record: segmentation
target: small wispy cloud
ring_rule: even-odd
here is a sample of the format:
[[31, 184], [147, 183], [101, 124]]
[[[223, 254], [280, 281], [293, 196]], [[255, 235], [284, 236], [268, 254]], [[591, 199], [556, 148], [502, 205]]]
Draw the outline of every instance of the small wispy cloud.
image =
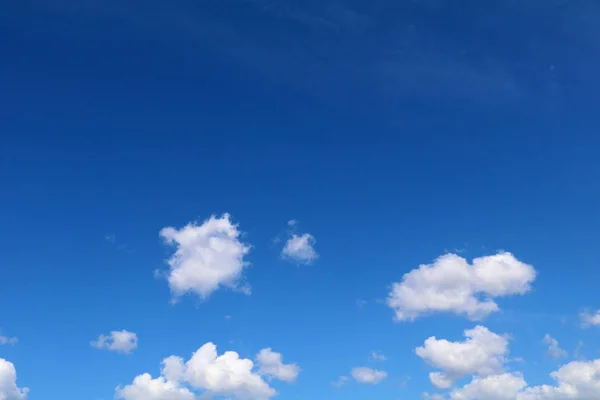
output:
[[370, 360], [375, 361], [386, 361], [387, 359], [387, 357], [382, 353], [378, 351], [372, 351], [370, 355]]
[[338, 388], [343, 386], [347, 384], [349, 380], [350, 379], [346, 376], [341, 376], [335, 381], [331, 382], [331, 385]]
[[378, 384], [387, 378], [388, 374], [384, 371], [372, 369], [367, 367], [357, 367], [352, 369], [351, 374], [352, 376], [358, 383], [374, 385]]
[[587, 328], [591, 326], [599, 326], [600, 324], [600, 310], [592, 311], [586, 310], [582, 312], [581, 311], [580, 316], [581, 325], [583, 328]]
[[0, 345], [16, 345], [18, 342], [18, 338], [16, 337], [11, 337], [0, 335]]
[[585, 358], [582, 354], [581, 351], [584, 345], [583, 341], [579, 340], [573, 352], [573, 357], [577, 360], [585, 360]]
[[568, 353], [564, 350], [559, 347], [559, 344], [557, 340], [553, 338], [548, 334], [546, 334], [543, 339], [543, 343], [547, 345], [548, 346], [547, 353], [554, 359], [556, 359], [569, 356], [568, 355]]
[[302, 264], [309, 264], [313, 262], [318, 258], [318, 254], [315, 249], [314, 246], [316, 242], [315, 238], [309, 233], [305, 233], [301, 235], [293, 234], [287, 241], [281, 253], [282, 258], [287, 259]]
[[115, 246], [117, 250], [121, 251], [125, 251], [130, 253], [135, 251], [128, 244], [117, 241], [117, 238], [115, 234], [107, 234], [104, 236], [104, 240], [108, 243]]
[[124, 354], [129, 354], [138, 347], [138, 338], [135, 333], [124, 330], [120, 331], [113, 331], [108, 335], [100, 335], [97, 339], [90, 342], [90, 345], [98, 349], [102, 349], [116, 352]]
[[295, 263], [307, 265], [313, 263], [319, 256], [315, 248], [316, 240], [312, 234], [308, 233], [296, 234], [294, 231], [298, 225], [298, 221], [291, 219], [287, 224], [290, 229], [288, 233], [288, 237], [282, 250], [281, 251], [281, 258]]

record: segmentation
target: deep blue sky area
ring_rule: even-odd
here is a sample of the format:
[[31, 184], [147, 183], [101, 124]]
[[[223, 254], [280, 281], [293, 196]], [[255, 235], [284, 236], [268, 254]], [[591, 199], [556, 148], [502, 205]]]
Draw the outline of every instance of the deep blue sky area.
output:
[[[414, 354], [429, 336], [458, 341], [479, 322], [495, 333], [510, 333], [510, 358], [524, 358], [523, 363], [506, 364], [504, 371], [523, 373], [528, 385], [557, 384], [547, 374], [576, 359], [594, 360], [600, 347], [596, 328], [581, 328], [579, 313], [599, 308], [600, 136], [600, 2], [589, 0], [500, 0], [496, 2], [427, 0], [144, 0], [0, 0], [0, 337], [18, 337], [17, 344], [0, 345], [0, 359], [15, 364], [18, 387], [31, 390], [25, 397], [14, 395], [7, 400], [108, 400], [145, 371], [158, 378], [162, 359], [170, 355], [189, 356], [208, 341], [252, 360], [260, 349], [270, 347], [301, 368], [294, 384], [263, 378], [285, 399], [399, 400], [452, 391], [434, 388], [426, 375], [439, 369]], [[501, 310], [478, 322], [445, 312], [397, 323], [385, 298], [406, 273], [451, 251], [467, 259], [495, 254], [502, 249], [535, 268], [538, 275], [526, 295], [495, 299]], [[253, 287], [251, 296], [221, 287], [203, 301], [193, 294], [172, 305], [169, 284], [162, 276], [174, 249], [164, 244], [158, 233], [166, 226], [180, 227], [228, 212], [251, 248], [243, 278]], [[280, 255], [289, 231], [311, 233], [318, 258], [306, 265], [295, 265]], [[123, 330], [136, 332], [140, 346], [128, 356], [95, 348], [89, 344], [101, 334]], [[367, 385], [349, 371], [361, 366], [387, 372], [386, 380]], [[569, 359], [548, 357], [542, 339], [549, 333], [567, 350]], [[368, 360], [371, 351], [382, 351], [387, 361]], [[147, 397], [143, 400], [189, 400], [183, 397]], [[342, 376], [350, 378], [341, 388], [330, 384]], [[209, 389], [188, 384], [198, 396]], [[239, 393], [212, 393], [238, 399]]]

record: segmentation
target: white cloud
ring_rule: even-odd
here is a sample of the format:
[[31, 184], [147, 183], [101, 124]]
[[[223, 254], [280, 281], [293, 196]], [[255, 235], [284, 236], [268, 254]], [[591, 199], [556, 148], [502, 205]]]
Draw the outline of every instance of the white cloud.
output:
[[9, 337], [0, 335], [0, 345], [14, 345], [18, 343], [18, 338], [16, 337]]
[[216, 347], [213, 343], [207, 343], [197, 350], [185, 365], [183, 377], [193, 388], [202, 389], [213, 395], [230, 396], [240, 399], [269, 399], [277, 393], [263, 380], [259, 374], [253, 371], [254, 365], [250, 359], [240, 359], [238, 353], [229, 350], [219, 357]]
[[340, 376], [337, 380], [331, 383], [333, 387], [339, 387], [343, 386], [348, 383], [349, 378], [346, 376]]
[[294, 364], [283, 364], [283, 356], [279, 353], [273, 352], [271, 348], [267, 348], [261, 350], [256, 357], [259, 373], [263, 375], [290, 383], [295, 381], [300, 371], [299, 367]]
[[450, 312], [465, 315], [472, 320], [479, 320], [500, 309], [493, 298], [514, 295], [522, 295], [529, 291], [537, 273], [533, 267], [518, 260], [511, 253], [501, 252], [495, 255], [475, 258], [471, 266], [464, 258], [454, 254], [447, 254], [440, 257], [431, 265], [423, 265], [405, 274], [401, 282], [394, 283], [386, 302], [395, 312], [396, 319], [400, 321], [411, 321], [423, 315], [439, 312]]
[[422, 398], [428, 400], [445, 400], [446, 398], [446, 396], [442, 394], [436, 393], [431, 393], [425, 392], [422, 394]]
[[502, 372], [508, 351], [508, 341], [506, 337], [494, 333], [482, 326], [477, 326], [473, 329], [464, 331], [465, 341], [459, 342], [452, 342], [434, 337], [426, 339], [423, 346], [415, 349], [417, 355], [442, 372], [432, 372], [429, 377], [433, 385], [440, 388], [449, 388], [458, 379], [470, 374], [476, 374], [480, 376], [486, 376]]
[[186, 368], [184, 360], [182, 357], [174, 356], [173, 355], [164, 359], [162, 365], [161, 373], [164, 378], [168, 381], [173, 382], [179, 382], [184, 379], [184, 376], [186, 372]]
[[527, 388], [516, 399], [521, 400], [596, 400], [600, 399], [600, 359], [588, 362], [575, 361], [565, 365], [555, 372], [551, 373], [551, 377], [557, 382], [556, 386], [544, 385]]
[[100, 335], [97, 339], [90, 342], [93, 347], [117, 352], [125, 354], [131, 353], [138, 345], [138, 339], [135, 333], [124, 330], [120, 331], [113, 331], [108, 335]]
[[122, 388], [118, 387], [116, 390], [116, 398], [127, 400], [195, 400], [196, 397], [189, 389], [180, 387], [177, 382], [168, 381], [162, 376], [152, 380], [151, 374], [145, 373], [135, 378], [132, 384]]
[[568, 363], [549, 375], [556, 381], [555, 385], [526, 386], [526, 382], [519, 373], [509, 373], [484, 377], [475, 377], [470, 383], [459, 389], [454, 390], [450, 396], [452, 400], [600, 400], [600, 359], [588, 362], [576, 361]]
[[[229, 214], [225, 214], [220, 218], [212, 216], [200, 225], [191, 223], [180, 229], [169, 227], [163, 228], [160, 232], [160, 236], [168, 243], [176, 246], [176, 252], [167, 260], [170, 270], [167, 277], [171, 290], [175, 297], [188, 293], [193, 293], [204, 299], [208, 297], [220, 287], [238, 288], [242, 277], [242, 271], [250, 264], [243, 259], [250, 252], [250, 247], [241, 241], [239, 227], [231, 222]], [[249, 287], [243, 287], [242, 291], [249, 293]]]
[[375, 351], [372, 351], [370, 357], [371, 360], [376, 361], [386, 361], [387, 359], [387, 358], [383, 353]]
[[454, 380], [450, 378], [445, 374], [440, 372], [431, 372], [429, 375], [430, 380], [433, 385], [437, 388], [441, 389], [445, 389], [449, 388], [454, 384]]
[[585, 311], [580, 314], [581, 323], [582, 327], [586, 328], [592, 326], [596, 326], [600, 325], [600, 310], [590, 313], [589, 311]]
[[16, 383], [17, 376], [15, 367], [12, 363], [4, 359], [0, 358], [0, 400], [26, 400], [27, 398], [28, 388], [19, 388]]
[[527, 385], [521, 374], [515, 374], [505, 373], [505, 374], [486, 376], [488, 377], [475, 377], [472, 381], [461, 388], [453, 391], [449, 397], [453, 400], [515, 400], [518, 394]]
[[287, 259], [302, 264], [310, 264], [318, 258], [318, 254], [315, 249], [314, 246], [316, 242], [315, 238], [309, 233], [305, 233], [301, 235], [293, 234], [286, 242], [281, 254], [282, 258]]
[[584, 346], [584, 345], [583, 341], [579, 340], [573, 352], [573, 357], [576, 359], [581, 359], [585, 357], [582, 357], [581, 350]]
[[[241, 359], [236, 352], [228, 351], [218, 356], [216, 346], [209, 342], [200, 347], [186, 363], [182, 357], [171, 356], [164, 359], [160, 377], [152, 380], [150, 374], [143, 374], [134, 379], [133, 384], [117, 390], [117, 395], [126, 400], [182, 400], [195, 399], [196, 394], [202, 394], [208, 397], [221, 396], [238, 400], [268, 400], [278, 393], [262, 378], [259, 371], [255, 371], [255, 364], [249, 359]], [[291, 376], [288, 371], [281, 374], [283, 378], [287, 379]], [[143, 397], [157, 392], [156, 396], [167, 396], [165, 397]], [[124, 396], [133, 393], [129, 398]], [[137, 394], [142, 397], [131, 397]], [[172, 392], [172, 398], [168, 397]], [[152, 385], [154, 392], [150, 389]]]
[[548, 347], [547, 351], [550, 356], [555, 359], [568, 356], [568, 353], [564, 350], [559, 347], [559, 344], [557, 340], [553, 338], [548, 334], [546, 334], [543, 339], [543, 343], [547, 345], [548, 345]]
[[357, 367], [352, 369], [351, 374], [354, 379], [359, 383], [366, 384], [370, 384], [374, 385], [379, 383], [384, 380], [388, 376], [387, 372], [379, 370], [372, 369], [367, 367]]

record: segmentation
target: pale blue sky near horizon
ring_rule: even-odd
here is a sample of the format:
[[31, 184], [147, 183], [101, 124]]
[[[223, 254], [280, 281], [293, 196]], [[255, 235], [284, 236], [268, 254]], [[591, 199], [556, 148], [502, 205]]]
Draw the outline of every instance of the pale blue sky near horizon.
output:
[[[0, 335], [19, 337], [16, 345], [0, 345], [0, 358], [15, 364], [18, 387], [29, 387], [28, 399], [113, 399], [116, 387], [128, 385], [141, 373], [159, 376], [161, 360], [170, 355], [188, 357], [207, 341], [251, 359], [268, 346], [301, 369], [295, 384], [269, 381], [282, 399], [411, 399], [426, 393], [446, 393], [429, 383], [428, 373], [435, 370], [414, 353], [429, 336], [463, 341], [463, 331], [481, 323], [497, 334], [510, 334], [510, 357], [525, 360], [507, 364], [506, 370], [522, 372], [529, 385], [553, 384], [549, 374], [577, 357], [593, 360], [599, 355], [598, 329], [581, 327], [579, 313], [600, 308], [598, 258], [600, 179], [598, 103], [600, 90], [600, 3], [593, 1], [410, 1], [370, 0], [280, 1], [255, 0], [41, 1], [0, 2], [0, 224], [3, 229], [0, 264]], [[439, 313], [398, 323], [385, 301], [393, 283], [401, 281], [404, 274], [450, 251], [468, 259], [495, 254], [504, 249], [539, 272], [528, 294], [495, 299], [501, 310], [478, 323], [450, 313]], [[158, 237], [162, 229], [229, 213], [250, 246], [244, 278], [252, 287], [251, 296], [221, 288], [204, 301], [189, 295], [172, 305], [169, 284], [154, 272], [164, 270], [173, 250]], [[296, 265], [280, 257], [291, 219], [298, 221], [295, 230], [313, 235], [318, 258], [308, 265]], [[124, 329], [137, 333], [140, 346], [127, 356], [94, 348], [89, 343], [101, 334]], [[362, 366], [387, 371], [388, 377], [377, 385], [359, 384], [349, 375], [352, 368]], [[570, 356], [556, 360], [547, 355], [543, 335], [554, 336]], [[368, 360], [372, 350], [384, 353], [386, 361]], [[331, 386], [341, 375], [351, 377], [345, 386]]]

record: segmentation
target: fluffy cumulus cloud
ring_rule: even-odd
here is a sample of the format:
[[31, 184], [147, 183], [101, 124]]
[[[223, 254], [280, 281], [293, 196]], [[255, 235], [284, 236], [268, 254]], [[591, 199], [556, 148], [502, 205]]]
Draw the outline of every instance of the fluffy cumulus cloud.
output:
[[351, 370], [351, 374], [354, 379], [359, 383], [364, 384], [370, 384], [374, 385], [379, 383], [386, 379], [388, 375], [385, 371], [373, 369], [366, 367], [356, 367]]
[[581, 322], [582, 326], [585, 328], [592, 326], [600, 326], [600, 310], [594, 311], [596, 312], [585, 311], [580, 314]]
[[256, 359], [260, 374], [271, 378], [275, 378], [290, 383], [295, 381], [300, 371], [299, 367], [295, 364], [284, 364], [282, 355], [279, 353], [273, 352], [271, 348], [262, 349], [257, 355]]
[[394, 283], [386, 303], [395, 311], [396, 319], [402, 321], [415, 319], [423, 315], [438, 312], [450, 312], [464, 315], [473, 320], [479, 320], [500, 309], [493, 298], [514, 295], [521, 295], [527, 293], [536, 277], [536, 271], [532, 266], [517, 260], [511, 253], [501, 252], [495, 255], [477, 258], [470, 264], [463, 258], [455, 254], [447, 254], [440, 257], [431, 265], [423, 265], [405, 274], [401, 282]]
[[556, 385], [527, 386], [525, 381], [521, 375], [517, 373], [512, 374], [508, 373], [483, 377], [476, 377], [462, 388], [452, 391], [449, 397], [453, 400], [596, 400], [600, 399], [600, 359], [587, 362], [576, 361], [566, 364], [550, 375], [556, 381]]
[[[188, 293], [193, 293], [202, 298], [206, 298], [221, 287], [238, 288], [241, 280], [243, 271], [249, 264], [244, 258], [251, 248], [240, 240], [241, 233], [236, 225], [232, 223], [229, 214], [225, 214], [220, 218], [213, 216], [200, 225], [191, 223], [179, 229], [172, 227], [163, 228], [160, 232], [160, 236], [169, 244], [176, 246], [176, 252], [167, 260], [170, 270], [167, 277], [171, 290], [175, 297]], [[242, 288], [247, 292], [247, 287]]]
[[287, 240], [281, 253], [282, 258], [295, 262], [303, 264], [310, 264], [318, 258], [318, 255], [314, 247], [316, 242], [315, 238], [310, 233], [305, 233], [300, 235], [294, 234]]
[[[231, 351], [218, 355], [216, 346], [212, 343], [206, 343], [195, 352], [186, 363], [182, 357], [172, 356], [164, 359], [160, 377], [153, 379], [149, 374], [143, 374], [135, 378], [132, 384], [121, 388], [117, 388], [117, 397], [126, 400], [187, 400], [194, 399], [196, 395], [201, 393], [207, 397], [218, 396], [240, 400], [268, 400], [278, 393], [263, 379], [260, 370], [256, 370], [253, 362], [249, 359], [243, 359], [239, 357], [238, 353]], [[289, 371], [282, 374], [284, 378], [289, 379], [291, 375]], [[269, 377], [280, 378], [269, 373]], [[271, 349], [263, 349], [270, 353]]]
[[550, 375], [556, 381], [556, 385], [544, 385], [527, 388], [518, 396], [518, 400], [596, 400], [600, 399], [600, 359], [587, 362], [576, 361], [566, 364]]
[[432, 372], [429, 377], [433, 385], [440, 388], [449, 388], [457, 380], [467, 375], [474, 374], [485, 376], [496, 374], [503, 370], [508, 352], [508, 338], [494, 333], [482, 326], [477, 326], [464, 332], [465, 340], [461, 342], [454, 342], [434, 337], [426, 339], [423, 346], [415, 348], [416, 354], [435, 368], [440, 369], [442, 372]]
[[453, 400], [515, 400], [517, 396], [527, 384], [520, 374], [515, 374], [505, 373], [503, 374], [495, 375], [484, 377], [476, 377], [462, 388], [452, 391], [450, 398]]
[[152, 380], [151, 375], [146, 373], [136, 377], [131, 385], [121, 388], [117, 388], [117, 397], [126, 400], [195, 400], [196, 396], [191, 391], [186, 388], [181, 387], [176, 383], [167, 380], [162, 376]]
[[548, 334], [546, 334], [543, 339], [543, 343], [547, 345], [548, 347], [547, 352], [552, 358], [557, 359], [563, 357], [567, 357], [568, 353], [564, 350], [559, 347], [559, 344], [557, 340], [553, 338]]
[[97, 339], [90, 342], [91, 346], [99, 349], [103, 349], [124, 354], [129, 354], [138, 347], [138, 339], [136, 333], [131, 332], [124, 330], [121, 331], [113, 331], [108, 335], [100, 335]]
[[18, 388], [16, 381], [17, 378], [15, 366], [9, 361], [0, 358], [0, 400], [26, 400], [27, 398], [28, 388]]

